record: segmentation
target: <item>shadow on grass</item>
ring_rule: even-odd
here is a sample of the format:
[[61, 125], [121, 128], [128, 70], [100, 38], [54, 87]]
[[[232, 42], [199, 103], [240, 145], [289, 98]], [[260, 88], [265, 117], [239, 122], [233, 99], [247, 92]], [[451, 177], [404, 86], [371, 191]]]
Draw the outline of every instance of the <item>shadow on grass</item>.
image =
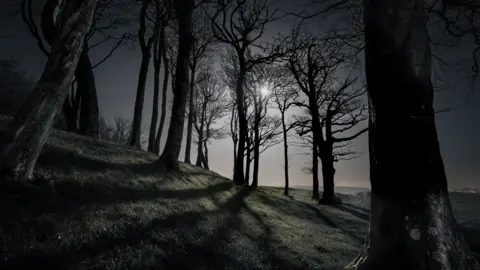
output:
[[[270, 229], [256, 212], [245, 203], [245, 198], [252, 192], [247, 188], [239, 190], [225, 202], [214, 201], [218, 208], [213, 210], [194, 212], [190, 211], [174, 214], [161, 218], [154, 218], [148, 223], [131, 222], [126, 224], [120, 224], [116, 230], [102, 232], [86, 241], [68, 242], [58, 246], [48, 252], [40, 248], [26, 251], [21, 255], [11, 256], [8, 260], [0, 262], [0, 269], [34, 269], [42, 266], [51, 269], [93, 268], [100, 269], [112, 268], [131, 269], [288, 269], [307, 269], [306, 265], [301, 266], [276, 253], [274, 249], [270, 247], [272, 237]], [[235, 252], [231, 249], [232, 241], [232, 234], [243, 234], [241, 213], [251, 216], [263, 231], [262, 237], [256, 240], [260, 253], [250, 254], [241, 254], [241, 249]], [[219, 218], [219, 222], [210, 222]], [[215, 194], [210, 193], [213, 199]], [[258, 255], [258, 259], [252, 258]]]

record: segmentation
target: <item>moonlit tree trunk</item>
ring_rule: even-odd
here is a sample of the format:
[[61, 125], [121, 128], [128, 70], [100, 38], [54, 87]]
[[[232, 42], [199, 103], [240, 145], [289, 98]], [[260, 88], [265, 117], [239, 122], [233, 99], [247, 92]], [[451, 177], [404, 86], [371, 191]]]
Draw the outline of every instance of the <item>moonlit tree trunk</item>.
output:
[[185, 157], [184, 161], [187, 163], [191, 163], [190, 158], [191, 146], [192, 142], [193, 120], [193, 111], [194, 105], [193, 96], [195, 84], [195, 72], [196, 72], [195, 68], [197, 64], [196, 63], [192, 63], [191, 68], [190, 81], [189, 92], [189, 96], [188, 100], [189, 104], [189, 111], [187, 123], [187, 134], [185, 150]]
[[314, 141], [312, 156], [312, 176], [313, 182], [312, 199], [317, 200], [319, 199], [319, 180], [318, 173], [319, 175], [318, 168], [318, 148]]
[[[164, 73], [162, 91], [162, 95], [161, 97], [162, 99], [160, 116], [160, 120], [157, 133], [156, 135], [154, 151], [156, 154], [160, 154], [160, 146], [163, 130], [165, 123], [166, 113], [167, 95], [169, 76], [169, 60], [167, 56], [166, 46], [164, 46], [162, 51], [162, 55], [164, 64]], [[165, 43], [165, 28], [162, 28], [160, 32], [160, 42]]]
[[177, 14], [179, 25], [178, 35], [179, 35], [177, 62], [175, 76], [175, 87], [173, 91], [174, 96], [171, 116], [167, 139], [165, 148], [158, 162], [170, 170], [179, 170], [178, 159], [181, 149], [185, 119], [186, 106], [189, 88], [189, 57], [192, 44], [192, 15], [195, 5], [195, 0], [186, 0], [181, 3], [174, 1], [175, 11]]
[[151, 36], [146, 41], [146, 27], [147, 11], [151, 1], [149, 0], [143, 0], [139, 19], [140, 21], [138, 34], [138, 38], [142, 54], [141, 63], [138, 79], [137, 89], [135, 101], [133, 118], [129, 146], [139, 148], [141, 148], [141, 135], [144, 101], [146, 84], [151, 56], [151, 51], [154, 40], [156, 40], [159, 28], [159, 24], [158, 17], [154, 24], [154, 30]]
[[233, 180], [236, 185], [243, 185], [247, 182], [245, 181], [244, 168], [244, 163], [245, 149], [246, 139], [248, 131], [248, 125], [245, 112], [244, 100], [245, 96], [243, 85], [245, 81], [245, 69], [243, 61], [240, 56], [239, 63], [240, 61], [240, 70], [236, 85], [236, 106], [237, 110], [239, 127], [238, 132], [238, 136], [237, 153], [235, 163], [235, 167]]
[[288, 196], [289, 194], [289, 174], [288, 153], [288, 144], [287, 127], [285, 121], [285, 110], [283, 109], [281, 110], [282, 130], [283, 135], [284, 165], [284, 174], [285, 178], [284, 195]]
[[153, 48], [154, 52], [153, 58], [154, 68], [154, 91], [153, 100], [151, 121], [150, 125], [149, 136], [148, 151], [155, 152], [155, 144], [157, 128], [158, 114], [158, 107], [160, 91], [160, 71], [162, 58], [161, 53], [163, 44], [160, 43], [160, 38], [156, 38], [154, 42]]
[[366, 41], [366, 69], [370, 111], [370, 127], [369, 131], [370, 151], [370, 179], [372, 188], [370, 230], [366, 247], [348, 268], [353, 269], [398, 269], [439, 270], [444, 269], [467, 270], [474, 269], [474, 261], [459, 230], [459, 226], [453, 214], [447, 187], [447, 180], [439, 146], [434, 117], [433, 100], [434, 93], [431, 81], [431, 54], [423, 0], [371, 0], [365, 2], [364, 14]]
[[258, 89], [258, 92], [254, 98], [256, 100], [255, 105], [255, 114], [254, 129], [253, 133], [254, 137], [253, 145], [254, 149], [253, 168], [253, 174], [251, 187], [255, 188], [258, 187], [259, 162], [260, 158], [260, 132], [259, 127], [261, 119], [261, 116], [263, 109], [262, 103], [263, 104], [261, 92]]
[[82, 1], [59, 1], [53, 8], [57, 17], [54, 22], [58, 29], [59, 35], [55, 36], [51, 52], [42, 74], [33, 91], [15, 118], [8, 127], [6, 133], [0, 138], [0, 177], [12, 177], [17, 180], [31, 180], [36, 161], [53, 125], [55, 116], [62, 107], [69, 89], [82, 49], [86, 35], [92, 24], [94, 10], [98, 1], [94, 0], [84, 0]]

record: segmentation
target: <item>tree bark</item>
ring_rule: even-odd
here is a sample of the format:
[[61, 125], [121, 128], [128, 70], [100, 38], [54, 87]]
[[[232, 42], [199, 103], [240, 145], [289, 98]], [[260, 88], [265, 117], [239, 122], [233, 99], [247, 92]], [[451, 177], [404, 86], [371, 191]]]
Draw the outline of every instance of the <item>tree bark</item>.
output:
[[179, 170], [178, 158], [180, 153], [183, 136], [183, 132], [185, 119], [186, 105], [189, 87], [189, 58], [193, 40], [192, 35], [192, 15], [195, 5], [195, 0], [187, 0], [180, 3], [176, 1], [174, 3], [176, 12], [178, 17], [179, 27], [179, 36], [177, 62], [175, 76], [175, 83], [173, 103], [168, 135], [165, 148], [158, 162], [170, 170]]
[[149, 134], [149, 138], [148, 151], [155, 153], [156, 136], [158, 116], [159, 105], [160, 85], [160, 73], [162, 58], [161, 52], [163, 49], [163, 44], [160, 43], [160, 37], [155, 39], [153, 47], [154, 53], [153, 59], [154, 67], [154, 91], [152, 109], [152, 113]]
[[369, 130], [370, 156], [370, 178], [372, 189], [370, 231], [366, 247], [347, 269], [401, 269], [438, 270], [442, 269], [469, 270], [474, 269], [474, 260], [462, 236], [454, 216], [448, 193], [446, 176], [435, 125], [433, 102], [434, 93], [431, 81], [431, 53], [423, 0], [365, 0], [364, 18], [365, 24], [367, 85], [370, 109]]
[[321, 159], [322, 168], [323, 188], [322, 198], [321, 198], [320, 202], [324, 204], [334, 204], [334, 175], [335, 173], [333, 155], [333, 148], [326, 146], [324, 152], [325, 153], [320, 153]]
[[79, 129], [79, 133], [89, 137], [98, 138], [99, 134], [99, 111], [97, 93], [94, 75], [91, 62], [87, 52], [88, 48], [86, 43], [84, 43], [83, 50], [78, 63], [75, 75], [77, 82], [77, 90], [81, 94], [80, 105]]
[[316, 144], [314, 143], [313, 147], [312, 156], [312, 174], [313, 182], [312, 199], [317, 200], [320, 198], [319, 193], [319, 180], [318, 173], [319, 175], [318, 168], [318, 148]]
[[[164, 73], [162, 91], [162, 98], [160, 120], [156, 137], [155, 144], [155, 148], [154, 152], [159, 155], [160, 151], [160, 146], [163, 130], [165, 123], [166, 113], [167, 95], [169, 76], [169, 60], [167, 56], [166, 46], [164, 46], [162, 53], [163, 60], [164, 64]], [[165, 43], [165, 30], [164, 27], [160, 33], [161, 41], [164, 45]]]
[[203, 165], [205, 169], [209, 170], [208, 152], [207, 141], [208, 140], [204, 140], [203, 147], [204, 151], [203, 158]]
[[[0, 178], [7, 178], [12, 177], [17, 180], [28, 180], [32, 178], [33, 171], [35, 164], [53, 125], [55, 117], [63, 105], [78, 62], [86, 35], [92, 24], [94, 11], [98, 1], [92, 0], [85, 0], [81, 1], [70, 1], [56, 2], [50, 6], [53, 20], [58, 27], [58, 35], [54, 36], [51, 52], [42, 74], [33, 91], [15, 118], [9, 125], [6, 132], [0, 139]], [[55, 14], [54, 10], [61, 11]]]
[[142, 58], [138, 81], [135, 103], [134, 110], [134, 115], [132, 123], [131, 138], [130, 136], [129, 146], [139, 148], [141, 148], [141, 126], [143, 113], [143, 109], [145, 93], [146, 82], [151, 55], [149, 48], [148, 51], [142, 52]]
[[239, 127], [238, 141], [237, 150], [237, 154], [235, 162], [235, 168], [233, 180], [236, 185], [245, 185], [244, 165], [245, 145], [245, 140], [247, 135], [248, 129], [247, 119], [246, 118], [244, 104], [244, 96], [243, 85], [245, 81], [245, 69], [243, 61], [241, 56], [239, 60], [240, 64], [240, 69], [239, 76], [237, 80], [236, 89], [236, 101], [238, 117]]
[[285, 113], [283, 110], [281, 113], [282, 124], [283, 134], [284, 158], [284, 172], [285, 178], [284, 195], [288, 196], [289, 194], [289, 173], [288, 154], [288, 145], [287, 128], [285, 122]]
[[189, 103], [189, 111], [187, 123], [187, 136], [186, 141], [185, 156], [185, 160], [184, 158], [185, 163], [191, 163], [190, 158], [191, 147], [192, 141], [193, 118], [193, 116], [192, 112], [194, 108], [193, 95], [195, 85], [195, 81], [196, 63], [194, 62], [190, 68], [191, 70], [190, 78], [189, 95], [188, 99]]
[[261, 114], [263, 109], [262, 106], [262, 97], [260, 92], [259, 90], [255, 98], [256, 102], [255, 103], [255, 111], [254, 134], [254, 152], [253, 177], [251, 187], [255, 188], [258, 187], [259, 162], [260, 156], [260, 138], [259, 129]]

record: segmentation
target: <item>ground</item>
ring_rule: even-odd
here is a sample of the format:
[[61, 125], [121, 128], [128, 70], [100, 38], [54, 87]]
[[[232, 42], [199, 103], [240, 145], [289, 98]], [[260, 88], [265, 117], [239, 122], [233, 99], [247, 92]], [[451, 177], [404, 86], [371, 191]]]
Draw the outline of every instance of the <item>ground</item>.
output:
[[[368, 230], [368, 195], [341, 195], [344, 204], [332, 207], [319, 205], [310, 200], [311, 194], [308, 190], [293, 189], [290, 198], [282, 195], [283, 188], [261, 187], [257, 191], [233, 186], [232, 181], [215, 173], [185, 164], [180, 165], [185, 172], [183, 176], [162, 173], [153, 162], [157, 157], [153, 154], [54, 130], [39, 160], [36, 173], [54, 181], [56, 195], [23, 188], [14, 189], [0, 188], [0, 269], [38, 269], [43, 266], [47, 269], [287, 269], [341, 269], [355, 257], [361, 248]], [[473, 251], [480, 252], [480, 197], [475, 194], [451, 193], [454, 209]]]

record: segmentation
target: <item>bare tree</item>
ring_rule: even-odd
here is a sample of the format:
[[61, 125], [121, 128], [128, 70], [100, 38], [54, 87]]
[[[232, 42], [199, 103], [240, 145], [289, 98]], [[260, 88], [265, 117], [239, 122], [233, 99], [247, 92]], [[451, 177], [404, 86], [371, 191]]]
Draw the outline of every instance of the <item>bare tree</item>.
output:
[[[166, 98], [166, 93], [168, 85], [168, 78], [169, 74], [168, 61], [166, 51], [168, 46], [166, 36], [167, 27], [171, 19], [171, 12], [170, 1], [162, 1], [162, 3], [156, 2], [156, 8], [160, 14], [157, 19], [159, 20], [159, 33], [156, 37], [153, 46], [153, 55], [154, 77], [154, 90], [152, 112], [148, 143], [148, 151], [156, 153], [159, 153], [159, 146], [161, 135], [157, 136], [157, 132], [161, 133], [162, 129], [160, 127], [158, 132], [157, 128], [160, 92], [160, 74], [162, 59], [164, 60], [164, 78], [162, 96], [161, 94], [162, 101], [161, 124], [163, 127], [165, 116], [164, 102]], [[157, 142], [157, 138], [158, 136], [158, 144]]]
[[[446, 269], [473, 270], [476, 264], [462, 235], [457, 222], [453, 214], [448, 192], [447, 179], [438, 141], [433, 104], [434, 93], [431, 78], [431, 52], [428, 31], [426, 25], [425, 1], [387, 0], [365, 1], [366, 71], [370, 110], [369, 149], [370, 153], [371, 211], [369, 237], [365, 248], [347, 268], [354, 269]], [[396, 144], [392, 152], [392, 143]]]
[[[255, 65], [261, 63], [267, 63], [272, 61], [281, 55], [283, 47], [277, 45], [269, 46], [260, 40], [263, 35], [268, 24], [282, 18], [278, 14], [278, 9], [272, 9], [268, 0], [248, 0], [244, 1], [226, 0], [216, 0], [211, 2], [212, 13], [211, 18], [212, 23], [211, 25], [213, 34], [217, 41], [230, 47], [235, 51], [237, 57], [238, 75], [236, 78], [235, 87], [239, 128], [238, 144], [233, 181], [238, 185], [245, 185], [244, 164], [244, 159], [246, 139], [248, 131], [248, 125], [244, 105], [245, 94], [244, 87], [247, 72]], [[260, 53], [253, 53], [253, 48], [260, 49]]]
[[[119, 37], [113, 34], [118, 28], [126, 24], [128, 20], [123, 19], [127, 16], [122, 8], [128, 3], [121, 0], [112, 1], [108, 0], [101, 0], [96, 8], [92, 25], [87, 34], [82, 54], [78, 63], [74, 81], [68, 94], [62, 109], [64, 113], [68, 131], [77, 132], [84, 135], [96, 137], [98, 134], [98, 122], [99, 114], [97, 96], [93, 69], [102, 64], [112, 56], [118, 47], [124, 43], [129, 37], [128, 33], [124, 33]], [[51, 46], [53, 41], [52, 37], [56, 36], [58, 31], [51, 20], [52, 14], [52, 6], [56, 4], [55, 1], [50, 0], [44, 1], [21, 0], [21, 12], [23, 20], [33, 37], [37, 40], [37, 44], [40, 50], [48, 57], [50, 53], [50, 49], [47, 44]], [[110, 51], [101, 60], [93, 65], [88, 55], [89, 51], [110, 41], [116, 42]], [[37, 5], [43, 5], [40, 21], [41, 21], [41, 28], [40, 30], [36, 21], [38, 15], [35, 11]]]
[[[141, 130], [143, 111], [146, 84], [151, 56], [151, 52], [154, 42], [157, 38], [162, 23], [161, 16], [162, 12], [160, 9], [162, 8], [159, 3], [160, 0], [142, 0], [142, 5], [140, 11], [139, 22], [138, 39], [142, 53], [142, 57], [139, 74], [134, 110], [132, 126], [132, 134], [129, 145], [133, 147], [141, 148], [140, 136]], [[147, 39], [148, 32], [146, 31], [150, 29], [150, 35]]]
[[0, 177], [12, 178], [18, 180], [31, 180], [36, 161], [52, 127], [54, 118], [60, 109], [67, 94], [68, 87], [72, 79], [83, 48], [85, 38], [92, 24], [94, 11], [98, 1], [92, 0], [83, 0], [81, 1], [61, 1], [51, 7], [58, 12], [52, 13], [54, 23], [59, 30], [52, 47], [50, 55], [43, 72], [33, 91], [15, 118], [9, 125], [6, 132], [0, 140]]
[[218, 139], [223, 135], [223, 128], [213, 128], [217, 121], [225, 116], [228, 109], [228, 105], [226, 97], [227, 92], [223, 84], [217, 76], [207, 71], [207, 74], [203, 74], [204, 78], [196, 87], [198, 88], [193, 92], [194, 106], [191, 112], [193, 116], [194, 126], [197, 136], [197, 155], [196, 166], [202, 166], [208, 169], [208, 158], [205, 152], [207, 143], [211, 138]]
[[193, 37], [193, 41], [189, 64], [190, 68], [190, 79], [189, 104], [189, 111], [187, 125], [187, 132], [184, 162], [190, 163], [190, 156], [192, 135], [193, 119], [194, 115], [190, 113], [194, 108], [194, 101], [192, 98], [197, 80], [196, 76], [199, 66], [203, 64], [209, 53], [209, 49], [214, 41], [210, 25], [210, 20], [203, 10], [198, 8], [194, 12]]
[[186, 0], [181, 3], [177, 1], [174, 2], [174, 7], [178, 22], [178, 49], [175, 76], [175, 87], [172, 92], [174, 96], [173, 101], [172, 110], [166, 145], [157, 163], [164, 165], [169, 170], [179, 170], [178, 163], [178, 158], [180, 153], [183, 136], [184, 123], [186, 110], [186, 105], [189, 88], [189, 61], [193, 42], [192, 37], [192, 17], [195, 4], [195, 0]]
[[347, 78], [343, 80], [337, 79], [337, 71], [350, 56], [347, 49], [329, 36], [333, 34], [329, 32], [326, 36], [310, 39], [310, 46], [303, 50], [298, 50], [289, 58], [288, 67], [292, 73], [299, 88], [307, 100], [294, 103], [307, 109], [311, 117], [310, 125], [314, 141], [318, 148], [318, 152], [322, 165], [322, 171], [324, 191], [321, 202], [328, 204], [334, 203], [334, 177], [335, 171], [333, 150], [335, 143], [342, 143], [356, 138], [367, 131], [366, 127], [350, 136], [338, 137], [334, 136], [347, 132], [366, 119], [366, 107], [360, 99], [366, 92], [361, 88], [355, 88], [356, 79]]
[[273, 93], [273, 99], [279, 112], [280, 112], [281, 118], [283, 140], [284, 164], [284, 176], [285, 178], [284, 195], [289, 196], [289, 165], [288, 161], [289, 157], [288, 148], [288, 133], [291, 129], [295, 127], [295, 123], [287, 123], [286, 114], [288, 110], [293, 104], [298, 95], [298, 90], [294, 87], [295, 81], [287, 79], [291, 76], [284, 76], [286, 71], [285, 69], [281, 68], [277, 68], [276, 73], [276, 77], [274, 81]]
[[99, 139], [112, 142], [126, 146], [128, 146], [129, 141], [131, 134], [131, 123], [128, 119], [118, 116], [114, 118], [113, 123], [108, 123], [104, 118], [100, 118], [100, 128]]

